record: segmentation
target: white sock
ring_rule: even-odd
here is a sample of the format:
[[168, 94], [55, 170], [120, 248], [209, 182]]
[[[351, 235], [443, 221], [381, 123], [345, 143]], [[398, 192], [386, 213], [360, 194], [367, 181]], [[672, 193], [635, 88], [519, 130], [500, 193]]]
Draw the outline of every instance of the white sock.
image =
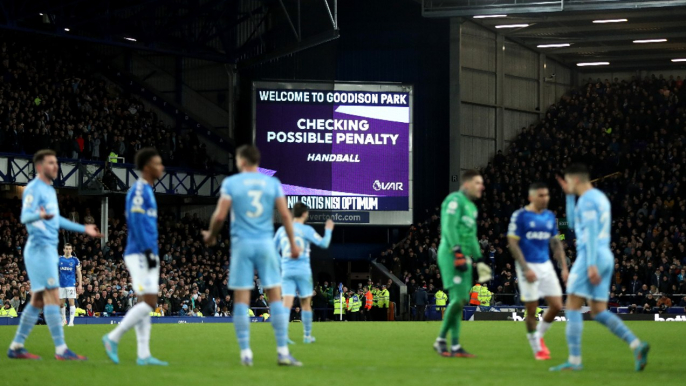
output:
[[13, 342], [12, 342], [9, 348], [12, 350], [15, 350], [20, 349], [24, 347], [24, 345], [19, 343]]
[[458, 345], [454, 345], [451, 347], [451, 351], [458, 351], [461, 347], [461, 346], [459, 343]]
[[55, 351], [57, 355], [63, 355], [64, 353], [67, 349], [68, 348], [66, 344], [62, 344], [62, 345], [56, 347], [56, 351]]
[[140, 320], [138, 324], [135, 325], [135, 330], [137, 338], [137, 354], [139, 359], [145, 359], [151, 356], [150, 347], [149, 347], [151, 327], [151, 316], [148, 314], [147, 316]]
[[438, 337], [437, 339], [436, 337], [436, 342], [443, 343], [447, 342], [446, 341], [446, 340], [447, 339]]
[[240, 353], [241, 359], [246, 359], [244, 358], [252, 359], [253, 357], [253, 353], [251, 349], [244, 349], [246, 350], [241, 350]]
[[66, 307], [62, 306], [64, 307], [59, 308], [61, 309], [61, 314], [63, 323], [66, 322], [67, 318], [66, 320]]
[[70, 313], [69, 324], [73, 324], [76, 310], [76, 307], [74, 306], [70, 306]]
[[640, 340], [637, 338], [630, 343], [630, 347], [633, 351], [634, 350], [640, 345]]
[[284, 347], [277, 347], [277, 353], [282, 356], [286, 356], [290, 355], [290, 354], [289, 350], [287, 346], [282, 346]]
[[540, 344], [540, 339], [537, 332], [532, 332], [534, 333], [527, 333], [527, 338], [529, 341], [532, 350], [534, 354], [538, 353], [541, 349]]
[[542, 320], [538, 323], [537, 330], [538, 334], [540, 338], [543, 338], [545, 334], [548, 330], [550, 327], [552, 323], [544, 322], [546, 321]]
[[148, 304], [144, 302], [140, 302], [135, 306], [128, 311], [122, 321], [113, 331], [109, 333], [108, 338], [117, 344], [125, 332], [137, 325], [143, 318], [149, 315], [152, 309]]
[[576, 365], [581, 365], [581, 356], [571, 356], [571, 354], [568, 358], [568, 362], [571, 364]]

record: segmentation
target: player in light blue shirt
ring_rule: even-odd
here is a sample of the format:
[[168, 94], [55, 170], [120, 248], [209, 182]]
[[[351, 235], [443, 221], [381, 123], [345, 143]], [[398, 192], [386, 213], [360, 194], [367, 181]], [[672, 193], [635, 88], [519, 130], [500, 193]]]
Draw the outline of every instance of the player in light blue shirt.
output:
[[277, 250], [281, 252], [281, 268], [284, 306], [287, 310], [291, 310], [296, 292], [301, 298], [302, 319], [304, 331], [304, 343], [313, 343], [316, 339], [311, 336], [313, 318], [310, 300], [314, 290], [312, 274], [310, 263], [310, 243], [326, 250], [330, 243], [334, 224], [332, 220], [327, 220], [325, 227], [325, 234], [323, 238], [310, 226], [305, 224], [309, 215], [309, 208], [304, 203], [296, 203], [293, 210], [294, 222], [295, 241], [302, 252], [297, 259], [292, 259], [290, 251], [290, 243], [284, 227], [279, 228], [274, 238]]
[[[68, 243], [64, 245], [64, 255], [59, 257], [59, 261], [58, 265], [60, 286], [59, 290], [61, 313], [63, 324], [67, 324], [65, 302], [67, 299], [70, 307], [70, 318], [68, 326], [73, 327], [74, 318], [76, 309], [75, 305], [75, 301], [77, 294], [81, 294], [83, 290], [81, 266], [79, 259], [72, 255], [72, 246]], [[78, 278], [78, 287], [76, 286]]]
[[41, 307], [56, 349], [56, 360], [85, 360], [86, 358], [76, 354], [68, 349], [64, 339], [62, 319], [60, 313], [58, 265], [58, 229], [84, 233], [92, 237], [102, 237], [94, 225], [84, 225], [73, 223], [60, 215], [57, 196], [52, 184], [58, 175], [59, 167], [54, 150], [41, 150], [34, 154], [33, 160], [36, 176], [26, 187], [23, 193], [22, 204], [21, 221], [27, 228], [29, 235], [24, 251], [24, 260], [31, 285], [32, 294], [31, 303], [24, 308], [16, 335], [8, 351], [8, 357], [12, 359], [40, 359], [40, 357], [29, 353], [24, 347], [24, 343], [38, 319]]
[[109, 358], [114, 364], [119, 364], [118, 345], [123, 335], [131, 328], [135, 328], [137, 344], [137, 366], [165, 366], [169, 364], [152, 356], [150, 351], [151, 313], [157, 305], [159, 288], [160, 268], [158, 252], [157, 207], [153, 186], [163, 176], [164, 168], [160, 154], [153, 148], [143, 148], [138, 151], [135, 157], [136, 168], [139, 173], [139, 178], [130, 188], [126, 198], [126, 215], [128, 231], [128, 236], [124, 259], [135, 292], [139, 301], [130, 309], [117, 327], [101, 339]]
[[295, 244], [293, 225], [280, 182], [275, 178], [259, 173], [258, 168], [260, 157], [259, 150], [252, 146], [241, 146], [236, 153], [236, 164], [240, 173], [225, 179], [221, 187], [221, 196], [212, 217], [209, 231], [203, 231], [204, 241], [209, 246], [216, 245], [216, 236], [223, 226], [230, 210], [231, 252], [229, 278], [229, 288], [234, 289], [234, 325], [241, 351], [240, 356], [242, 365], [253, 366], [253, 355], [249, 345], [250, 326], [248, 312], [254, 272], [257, 271], [262, 285], [267, 291], [270, 300], [271, 322], [276, 336], [278, 357], [277, 364], [285, 366], [301, 366], [302, 364], [291, 356], [287, 344], [287, 333], [290, 311], [283, 306], [281, 294], [281, 280], [278, 255], [273, 243], [274, 229], [273, 223], [275, 206], [281, 218], [290, 244], [292, 258], [297, 258], [300, 254], [300, 248]]
[[[530, 186], [528, 191], [530, 204], [525, 207], [514, 212], [508, 228], [508, 241], [510, 250], [515, 260], [519, 291], [527, 310], [526, 318], [527, 336], [536, 360], [545, 360], [550, 359], [550, 353], [542, 339], [562, 307], [562, 290], [549, 253], [551, 246], [561, 267], [562, 279], [566, 281], [569, 273], [567, 268], [565, 252], [559, 237], [556, 216], [547, 209], [550, 197], [548, 187], [543, 183], [535, 183]], [[545, 299], [548, 305], [548, 309], [544, 315], [541, 323], [537, 323], [536, 310], [541, 298]]]
[[[634, 354], [636, 371], [642, 371], [647, 363], [647, 356], [650, 348], [648, 344], [639, 340], [626, 326], [619, 317], [607, 309], [610, 286], [614, 265], [614, 257], [610, 247], [611, 223], [611, 205], [604, 193], [592, 186], [588, 167], [576, 163], [565, 170], [564, 179], [558, 177], [558, 182], [567, 196], [567, 220], [574, 228], [577, 241], [577, 258], [572, 267], [567, 284], [567, 293], [566, 314], [567, 320], [566, 333], [569, 350], [569, 357], [567, 362], [550, 369], [551, 371], [574, 370], [581, 370], [581, 338], [583, 327], [581, 308], [586, 302], [589, 304], [592, 318], [605, 326], [615, 335], [629, 344]], [[580, 199], [575, 203], [576, 195]]]

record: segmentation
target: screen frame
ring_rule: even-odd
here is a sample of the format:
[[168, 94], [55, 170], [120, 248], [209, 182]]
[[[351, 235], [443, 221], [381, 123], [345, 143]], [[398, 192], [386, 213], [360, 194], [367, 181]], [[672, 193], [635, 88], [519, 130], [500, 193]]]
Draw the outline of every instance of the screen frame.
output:
[[[361, 224], [341, 223], [343, 225], [410, 226], [413, 220], [413, 201], [414, 197], [413, 168], [413, 144], [414, 122], [413, 115], [414, 99], [414, 86], [409, 84], [382, 82], [355, 82], [333, 81], [275, 81], [252, 81], [252, 125], [252, 144], [256, 144], [256, 119], [257, 89], [267, 89], [333, 91], [401, 92], [409, 94], [409, 118], [408, 181], [409, 188], [408, 195], [408, 211], [369, 211], [369, 222]], [[344, 214], [348, 212], [366, 212], [364, 211], [346, 211], [316, 210], [317, 213]], [[321, 222], [311, 222], [316, 224]]]

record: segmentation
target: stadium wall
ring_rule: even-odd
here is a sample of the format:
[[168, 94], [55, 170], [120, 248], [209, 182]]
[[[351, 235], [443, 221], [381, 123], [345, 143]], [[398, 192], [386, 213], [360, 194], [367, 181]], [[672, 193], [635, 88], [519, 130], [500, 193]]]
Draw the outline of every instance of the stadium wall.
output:
[[490, 158], [499, 150], [505, 151], [511, 140], [525, 127], [538, 121], [549, 107], [572, 88], [572, 73], [569, 68], [549, 58], [474, 23], [453, 17], [450, 21], [450, 141], [451, 155], [450, 161], [451, 191], [459, 187], [459, 175], [463, 170], [485, 166]]

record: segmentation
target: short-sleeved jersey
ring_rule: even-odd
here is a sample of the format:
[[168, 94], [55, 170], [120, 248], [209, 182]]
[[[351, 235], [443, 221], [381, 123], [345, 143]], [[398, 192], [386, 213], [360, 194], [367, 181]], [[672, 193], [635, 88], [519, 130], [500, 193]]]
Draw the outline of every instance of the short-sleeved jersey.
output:
[[611, 215], [611, 205], [605, 194], [601, 191], [595, 188], [587, 191], [580, 197], [576, 205], [574, 213], [574, 224], [577, 241], [577, 258], [585, 259], [586, 263], [594, 266], [599, 258], [612, 258], [610, 244], [611, 224], [612, 220]]
[[274, 214], [275, 200], [284, 195], [281, 185], [278, 179], [255, 172], [244, 172], [224, 179], [221, 188], [221, 196], [231, 200], [231, 239], [272, 239], [274, 232]]
[[310, 253], [311, 249], [310, 245], [313, 244], [324, 249], [328, 248], [331, 239], [332, 231], [326, 229], [324, 237], [320, 236], [311, 226], [293, 222], [294, 232], [294, 237], [296, 245], [302, 250], [300, 256], [296, 259], [291, 258], [290, 253], [291, 253], [290, 244], [287, 234], [283, 226], [278, 229], [274, 238], [276, 247], [282, 258], [281, 262], [282, 274], [310, 272]]
[[557, 222], [554, 214], [550, 210], [545, 210], [540, 213], [536, 213], [525, 208], [521, 208], [513, 213], [508, 228], [508, 237], [519, 240], [519, 246], [522, 251], [525, 261], [529, 263], [546, 263], [550, 258], [550, 249], [549, 245], [551, 237], [558, 236], [558, 231]]
[[138, 254], [143, 253], [147, 250], [151, 251], [153, 254], [158, 255], [158, 246], [157, 205], [152, 186], [142, 179], [138, 179], [128, 191], [126, 201], [126, 214], [128, 233], [125, 255]]
[[61, 288], [76, 287], [76, 271], [79, 266], [80, 268], [80, 262], [78, 258], [74, 257], [66, 258], [68, 257], [60, 256], [59, 259], [59, 280]]
[[22, 217], [36, 215], [40, 212], [41, 207], [49, 214], [55, 215], [49, 220], [39, 219], [26, 225], [29, 234], [28, 241], [32, 246], [53, 246], [57, 247], [60, 215], [57, 197], [55, 189], [38, 178], [36, 178], [27, 185], [24, 191], [22, 201]]

